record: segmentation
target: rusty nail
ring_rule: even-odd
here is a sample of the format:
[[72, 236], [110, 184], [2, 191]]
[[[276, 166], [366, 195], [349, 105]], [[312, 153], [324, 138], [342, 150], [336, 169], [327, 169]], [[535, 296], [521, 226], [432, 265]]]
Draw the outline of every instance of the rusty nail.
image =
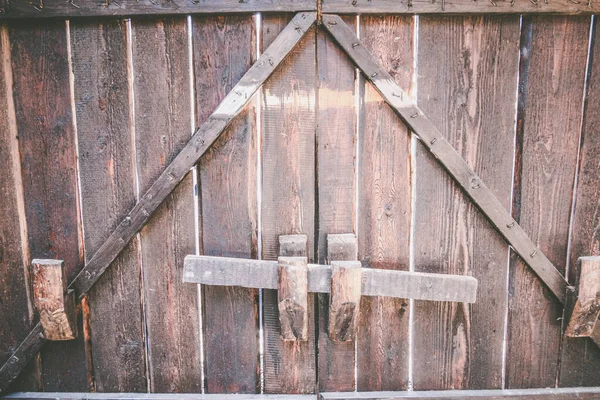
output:
[[352, 46], [352, 48], [358, 47], [359, 45], [359, 43], [353, 43]]
[[[418, 117], [419, 113], [418, 112], [412, 115], [411, 114], [411, 118], [415, 118]], [[434, 139], [433, 141], [437, 140], [438, 139]]]
[[532, 256], [532, 258], [536, 255], [538, 250], [537, 249], [533, 251], [530, 255], [531, 258]]
[[331, 20], [327, 22], [329, 23], [327, 24], [332, 25], [337, 25], [337, 22], [333, 20]]
[[430, 145], [433, 145], [437, 140], [437, 138], [433, 138], [430, 142]]
[[376, 71], [375, 74], [374, 72], [371, 76], [371, 78], [374, 78], [378, 75]]
[[507, 228], [511, 228], [515, 226], [516, 222], [514, 221], [513, 221], [505, 226], [509, 227]]

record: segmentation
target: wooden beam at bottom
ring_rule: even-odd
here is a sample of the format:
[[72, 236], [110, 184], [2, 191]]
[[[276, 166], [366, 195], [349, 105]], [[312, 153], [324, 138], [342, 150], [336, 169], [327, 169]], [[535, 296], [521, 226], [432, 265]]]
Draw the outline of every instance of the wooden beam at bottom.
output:
[[39, 400], [47, 400], [51, 399], [56, 400], [280, 400], [317, 400], [317, 395], [270, 395], [248, 394], [186, 394], [172, 393], [168, 394], [164, 393], [93, 393], [47, 392], [21, 392], [11, 394], [1, 398], [2, 399]]
[[518, 400], [522, 399], [533, 400], [569, 400], [573, 399], [584, 400], [600, 399], [600, 387], [588, 387], [586, 388], [564, 388], [497, 390], [466, 390], [432, 391], [396, 392], [362, 392], [340, 393], [321, 393], [319, 399], [324, 400], [386, 400], [409, 399], [430, 399], [451, 400], [474, 399], [497, 400]]

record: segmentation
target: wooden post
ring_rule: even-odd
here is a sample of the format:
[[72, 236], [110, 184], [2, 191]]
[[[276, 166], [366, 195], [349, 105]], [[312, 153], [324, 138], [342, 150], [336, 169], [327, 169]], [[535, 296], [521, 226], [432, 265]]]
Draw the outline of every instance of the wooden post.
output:
[[600, 257], [582, 257], [579, 259], [580, 267], [579, 287], [578, 290], [577, 299], [566, 333], [570, 337], [592, 337], [597, 344], [600, 342], [600, 324], [598, 324], [598, 318], [600, 315]]
[[36, 259], [32, 260], [33, 270], [33, 282], [34, 304], [40, 315], [40, 319], [44, 334], [48, 340], [71, 340], [77, 337], [77, 329], [74, 292], [73, 290], [67, 292], [66, 273], [65, 275], [64, 261], [58, 260]]
[[332, 341], [351, 341], [355, 340], [358, 326], [358, 315], [360, 307], [361, 291], [361, 263], [358, 261], [333, 261], [331, 264], [332, 271], [330, 304], [329, 317], [329, 335]]
[[284, 341], [308, 341], [308, 269], [306, 253], [307, 237], [303, 235], [280, 236], [280, 255], [278, 262], [279, 279], [278, 284], [278, 304], [281, 336]]

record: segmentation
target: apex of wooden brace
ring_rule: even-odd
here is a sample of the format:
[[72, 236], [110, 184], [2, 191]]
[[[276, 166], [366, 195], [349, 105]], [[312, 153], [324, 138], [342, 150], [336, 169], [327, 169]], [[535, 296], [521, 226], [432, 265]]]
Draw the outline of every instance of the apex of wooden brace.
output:
[[77, 325], [75, 299], [73, 290], [67, 292], [67, 284], [63, 260], [35, 259], [32, 260], [33, 272], [33, 284], [34, 304], [40, 315], [40, 320], [44, 334], [48, 340], [68, 340], [75, 339], [78, 333]]
[[580, 269], [577, 298], [567, 329], [566, 335], [570, 337], [590, 337], [600, 347], [600, 323], [597, 321], [600, 316], [600, 257], [582, 257], [579, 259]]

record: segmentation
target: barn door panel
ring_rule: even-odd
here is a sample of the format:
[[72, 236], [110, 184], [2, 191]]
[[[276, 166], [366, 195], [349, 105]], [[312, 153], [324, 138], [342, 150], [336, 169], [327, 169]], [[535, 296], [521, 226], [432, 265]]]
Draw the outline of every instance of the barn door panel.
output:
[[[276, 261], [279, 249], [278, 241], [280, 235], [303, 234], [308, 236], [308, 259], [311, 263], [315, 258], [315, 204], [316, 182], [315, 168], [316, 92], [316, 69], [315, 48], [316, 34], [314, 26], [306, 34], [295, 49], [282, 63], [261, 89], [261, 154], [262, 174], [261, 178], [262, 196], [262, 259]], [[298, 342], [284, 342], [280, 339], [277, 294], [275, 290], [264, 290], [264, 383], [265, 393], [314, 393], [316, 388], [316, 376], [314, 295], [310, 294], [308, 299], [309, 335], [308, 341]], [[266, 48], [293, 17], [292, 15], [268, 15], [263, 18], [262, 29], [262, 49]]]
[[[199, 162], [199, 201], [201, 210], [200, 227], [200, 245], [202, 254], [243, 258], [256, 258], [258, 254], [257, 221], [258, 216], [256, 188], [257, 170], [257, 153], [256, 100], [252, 100], [251, 104], [232, 123]], [[213, 287], [204, 287], [202, 294], [206, 384], [208, 393], [260, 393], [258, 314], [258, 291], [254, 289]], [[197, 125], [202, 124], [255, 61], [256, 37], [254, 30], [254, 20], [251, 15], [221, 17], [193, 17], [193, 38]]]
[[[168, 197], [139, 235], [142, 267], [142, 291], [147, 353], [149, 392], [197, 392], [202, 390], [198, 301], [196, 287], [182, 284], [182, 265], [184, 256], [195, 252], [195, 211], [192, 172], [188, 174]], [[158, 177], [187, 143], [193, 131], [189, 39], [189, 26], [185, 17], [157, 19], [132, 19], [132, 64], [134, 104], [135, 152], [139, 193], [145, 193]]]
[[[413, 365], [415, 390], [502, 388], [505, 321], [507, 302], [508, 246], [420, 142], [416, 150], [414, 253], [415, 271], [472, 275], [480, 281], [476, 304], [415, 302], [413, 334], [414, 342]], [[519, 17], [452, 17], [421, 17], [419, 23], [419, 42], [417, 68], [418, 105], [482, 179], [506, 208], [510, 209], [514, 155], [514, 137], [519, 45]]]
[[[92, 257], [127, 212], [136, 203], [135, 178], [135, 158], [131, 117], [127, 45], [127, 25], [124, 20], [100, 23], [78, 22], [71, 24], [71, 49], [74, 80], [74, 99], [77, 123], [82, 212], [86, 262]], [[139, 289], [141, 265], [138, 255], [139, 243], [135, 240], [123, 251], [89, 294], [91, 353], [95, 389], [99, 391], [145, 391], [147, 386], [144, 341]], [[120, 373], [125, 369], [129, 370], [127, 374]]]
[[[599, 172], [600, 147], [600, 32], [595, 25], [593, 32], [588, 81], [587, 81], [585, 110], [581, 135], [579, 170], [576, 185], [575, 205], [571, 228], [571, 235], [570, 254], [568, 275], [570, 284], [576, 284], [579, 272], [578, 258], [584, 256], [600, 256], [600, 178]], [[590, 340], [565, 337], [561, 357], [561, 367], [559, 385], [563, 387], [600, 386], [600, 349]]]
[[[23, 180], [24, 202], [28, 234], [30, 256], [41, 258], [60, 258], [65, 260], [68, 280], [72, 280], [83, 266], [83, 253], [81, 247], [81, 228], [78, 210], [78, 192], [76, 146], [76, 133], [74, 127], [70, 92], [68, 34], [65, 20], [42, 23], [21, 22], [10, 25], [9, 31], [13, 77], [13, 92]], [[84, 339], [81, 334], [75, 341], [49, 343], [41, 353], [42, 365], [42, 386], [44, 390], [89, 390]], [[83, 330], [82, 324], [85, 314], [79, 313], [79, 331]]]
[[[411, 136], [407, 128], [385, 102], [373, 86], [361, 77], [359, 83], [360, 97], [358, 148], [358, 257], [365, 268], [378, 268], [400, 270], [409, 270], [410, 261], [411, 175]], [[359, 334], [357, 342], [358, 391], [406, 390], [408, 383], [409, 357], [409, 300], [378, 297], [361, 297]], [[414, 22], [411, 16], [386, 16], [382, 17], [361, 17], [360, 22], [360, 36], [365, 46], [403, 89], [410, 93], [413, 79], [413, 64]]]
[[[324, 264], [328, 262], [327, 234], [355, 233], [356, 221], [356, 158], [357, 122], [355, 70], [352, 63], [325, 30], [319, 29], [317, 41], [318, 88], [317, 131], [318, 224], [318, 262]], [[318, 338], [318, 378], [320, 391], [353, 391], [355, 387], [355, 342], [334, 342], [328, 337], [329, 294], [318, 294], [319, 325]], [[356, 29], [356, 17], [350, 16], [343, 20]]]
[[[588, 41], [590, 22], [590, 17], [559, 16], [555, 17], [538, 16], [524, 19], [522, 29], [516, 164], [513, 203], [513, 216], [530, 235], [532, 239], [564, 275], [566, 265], [574, 179], [577, 163]], [[556, 385], [563, 307], [523, 262], [513, 254], [511, 260], [508, 339], [507, 344], [507, 388], [547, 387]]]

